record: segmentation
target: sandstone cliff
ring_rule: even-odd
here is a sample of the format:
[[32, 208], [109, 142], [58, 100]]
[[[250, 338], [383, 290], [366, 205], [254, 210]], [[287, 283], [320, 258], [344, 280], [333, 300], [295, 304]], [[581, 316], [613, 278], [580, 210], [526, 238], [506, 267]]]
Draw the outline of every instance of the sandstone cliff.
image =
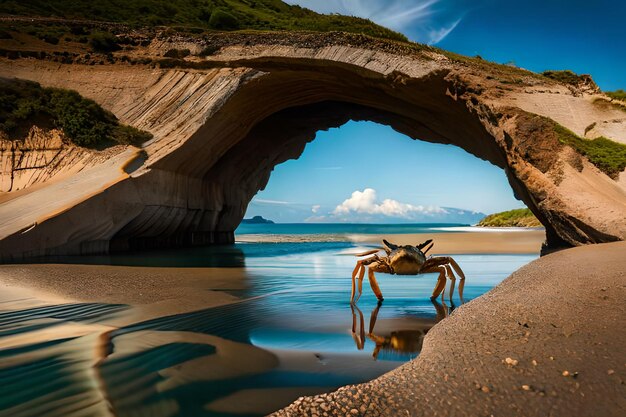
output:
[[46, 130], [33, 126], [24, 140], [12, 140], [0, 137], [0, 199], [14, 197], [10, 193], [25, 189], [36, 184], [43, 183], [68, 175], [75, 174], [86, 168], [100, 164], [114, 155], [123, 151], [126, 146], [116, 146], [105, 151], [97, 151], [69, 144], [60, 130], [56, 129]]
[[[274, 165], [299, 156], [318, 130], [338, 126], [351, 119], [376, 121], [388, 125], [412, 138], [455, 145], [504, 169], [517, 197], [524, 201], [546, 228], [548, 245], [559, 246], [621, 240], [626, 237], [626, 192], [624, 186], [608, 177], [582, 156], [560, 142], [553, 129], [557, 122], [583, 137], [591, 132], [626, 144], [626, 113], [615, 107], [597, 105], [601, 93], [565, 85], [523, 70], [463, 59], [429, 48], [371, 40], [353, 35], [242, 34], [201, 39], [156, 37], [150, 45], [123, 52], [133, 59], [152, 59], [152, 65], [130, 64], [128, 60], [102, 65], [64, 64], [43, 59], [0, 59], [0, 75], [31, 79], [47, 86], [73, 88], [114, 113], [121, 121], [153, 133], [155, 138], [143, 146], [147, 156], [120, 177], [119, 171], [131, 155], [106, 161], [118, 167], [108, 180], [98, 183], [87, 170], [67, 176], [66, 189], [80, 188], [75, 201], [49, 206], [50, 215], [29, 217], [0, 227], [0, 253], [6, 259], [39, 254], [96, 252], [143, 247], [232, 241], [234, 231], [254, 194], [265, 186]], [[162, 55], [173, 47], [200, 51], [210, 46], [216, 54], [162, 61]], [[18, 206], [19, 198], [0, 206], [0, 216]], [[42, 186], [30, 194], [46, 198], [46, 187]]]

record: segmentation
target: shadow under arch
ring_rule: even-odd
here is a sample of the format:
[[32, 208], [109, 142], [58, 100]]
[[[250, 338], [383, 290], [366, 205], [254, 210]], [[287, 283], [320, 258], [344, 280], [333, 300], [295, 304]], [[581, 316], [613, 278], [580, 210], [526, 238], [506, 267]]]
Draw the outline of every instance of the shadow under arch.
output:
[[[542, 134], [546, 126], [539, 125], [531, 128], [503, 130], [502, 124], [513, 119], [524, 121], [532, 117], [518, 109], [504, 108], [496, 110], [480, 101], [480, 91], [471, 88], [448, 70], [434, 71], [420, 78], [411, 78], [395, 71], [386, 75], [344, 64], [326, 62], [326, 67], [317, 62], [315, 68], [306, 68], [290, 63], [270, 63], [260, 60], [252, 63], [257, 69], [268, 71], [250, 81], [228, 100], [217, 114], [179, 148], [151, 165], [155, 178], [163, 182], [169, 171], [177, 184], [187, 177], [187, 199], [197, 199], [202, 195], [202, 219], [193, 231], [185, 230], [170, 231], [163, 237], [153, 234], [158, 221], [161, 229], [169, 214], [156, 215], [152, 209], [146, 209], [124, 227], [113, 237], [111, 246], [134, 249], [148, 245], [166, 246], [172, 243], [172, 235], [193, 233], [199, 243], [226, 243], [234, 241], [234, 231], [241, 220], [252, 197], [267, 184], [272, 170], [277, 164], [300, 156], [307, 142], [312, 141], [317, 131], [340, 126], [350, 120], [360, 121], [365, 120], [387, 125], [411, 138], [435, 143], [456, 145], [470, 153], [503, 169], [516, 197], [524, 202], [545, 226], [547, 246], [551, 248], [567, 247], [584, 243], [595, 243], [620, 239], [568, 213], [552, 209], [547, 199], [562, 205], [556, 193], [547, 193], [545, 188], [551, 184], [543, 178], [530, 178], [529, 170], [535, 171], [531, 175], [543, 175], [555, 162], [560, 145], [555, 138]], [[197, 237], [206, 232], [207, 239]], [[188, 244], [192, 239], [182, 237]]]

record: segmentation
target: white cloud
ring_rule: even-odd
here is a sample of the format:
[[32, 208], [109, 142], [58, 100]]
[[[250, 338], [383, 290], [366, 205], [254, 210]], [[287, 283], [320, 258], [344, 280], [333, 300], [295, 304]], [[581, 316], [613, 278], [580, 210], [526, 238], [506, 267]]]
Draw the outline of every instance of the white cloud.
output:
[[423, 215], [446, 214], [446, 210], [440, 207], [434, 206], [424, 206], [420, 205], [416, 206], [391, 199], [386, 199], [381, 202], [377, 202], [377, 195], [375, 190], [371, 188], [367, 188], [362, 191], [354, 191], [351, 196], [336, 207], [332, 213], [335, 216], [344, 216], [352, 213], [372, 215], [380, 215], [408, 219], [414, 218], [418, 215]]
[[286, 201], [273, 200], [263, 199], [253, 199], [252, 202], [257, 203], [265, 204], [269, 204], [286, 205], [293, 204], [293, 203]]
[[311, 216], [305, 219], [304, 222], [307, 223], [320, 223], [327, 222], [329, 219], [325, 216], [321, 215], [323, 216]]
[[317, 213], [319, 210], [321, 206], [322, 205], [313, 205], [311, 208], [311, 212], [313, 213]]
[[434, 30], [430, 30], [428, 34], [428, 38], [427, 44], [436, 44], [441, 41], [451, 33], [461, 21], [461, 19], [458, 19], [450, 25], [446, 27], [442, 27]]
[[421, 20], [433, 14], [432, 6], [439, 2], [439, 0], [431, 0], [422, 2], [415, 6], [407, 8], [406, 1], [400, 1], [396, 0], [389, 3], [385, 10], [380, 16], [380, 18], [373, 14], [368, 17], [372, 20], [383, 25], [400, 30], [406, 27], [413, 22], [417, 20]]
[[321, 13], [336, 13], [355, 16], [369, 19], [381, 25], [400, 32], [419, 42], [430, 44], [435, 44], [441, 41], [453, 31], [462, 19], [463, 11], [459, 11], [460, 7], [453, 5], [454, 1], [444, 0], [327, 0], [323, 1], [317, 0], [285, 0], [291, 4], [297, 4]]

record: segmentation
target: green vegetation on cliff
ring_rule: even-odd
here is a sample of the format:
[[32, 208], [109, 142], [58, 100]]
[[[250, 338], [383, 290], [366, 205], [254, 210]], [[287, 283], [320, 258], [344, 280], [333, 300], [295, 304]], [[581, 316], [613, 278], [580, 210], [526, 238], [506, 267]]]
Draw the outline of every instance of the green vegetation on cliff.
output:
[[611, 98], [617, 100], [625, 101], [626, 103], [626, 91], [621, 89], [617, 89], [619, 90], [605, 92], [606, 95]]
[[408, 40], [404, 35], [375, 24], [369, 20], [350, 16], [320, 14], [296, 5], [289, 5], [279, 0], [127, 0], [123, 2], [112, 0], [31, 0], [27, 2], [19, 0], [0, 1], [0, 13], [16, 15], [54, 17], [69, 19], [94, 20], [121, 23], [139, 26], [180, 26], [219, 30], [236, 30], [240, 29], [263, 30], [334, 31], [361, 33], [375, 37], [404, 41]]
[[581, 78], [582, 77], [570, 70], [549, 70], [542, 73], [545, 77], [558, 81], [562, 83], [576, 85], [581, 81]]
[[542, 225], [539, 221], [528, 208], [521, 208], [493, 214], [487, 216], [478, 223], [478, 226], [491, 227], [539, 227]]
[[612, 178], [616, 178], [626, 167], [626, 145], [611, 140], [604, 137], [600, 137], [592, 140], [579, 137], [573, 132], [557, 123], [554, 123], [554, 129], [561, 143], [568, 145], [572, 147], [581, 154], [586, 156], [596, 167]]
[[119, 143], [139, 145], [153, 136], [149, 133], [142, 131], [130, 126], [120, 124], [115, 115], [99, 106], [96, 102], [82, 97], [76, 91], [52, 88], [42, 88], [38, 83], [22, 80], [0, 78], [0, 131], [4, 132], [12, 139], [23, 139], [33, 125], [45, 128], [59, 128], [76, 145], [88, 147], [96, 147]]

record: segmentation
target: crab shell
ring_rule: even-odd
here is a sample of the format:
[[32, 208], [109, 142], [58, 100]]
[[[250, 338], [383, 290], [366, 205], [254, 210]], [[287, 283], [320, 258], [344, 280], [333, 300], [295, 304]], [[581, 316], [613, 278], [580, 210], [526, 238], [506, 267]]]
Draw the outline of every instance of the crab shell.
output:
[[401, 275], [415, 275], [419, 273], [426, 260], [425, 254], [420, 250], [414, 246], [406, 245], [408, 246], [399, 246], [389, 252], [388, 261], [392, 269], [394, 274]]

